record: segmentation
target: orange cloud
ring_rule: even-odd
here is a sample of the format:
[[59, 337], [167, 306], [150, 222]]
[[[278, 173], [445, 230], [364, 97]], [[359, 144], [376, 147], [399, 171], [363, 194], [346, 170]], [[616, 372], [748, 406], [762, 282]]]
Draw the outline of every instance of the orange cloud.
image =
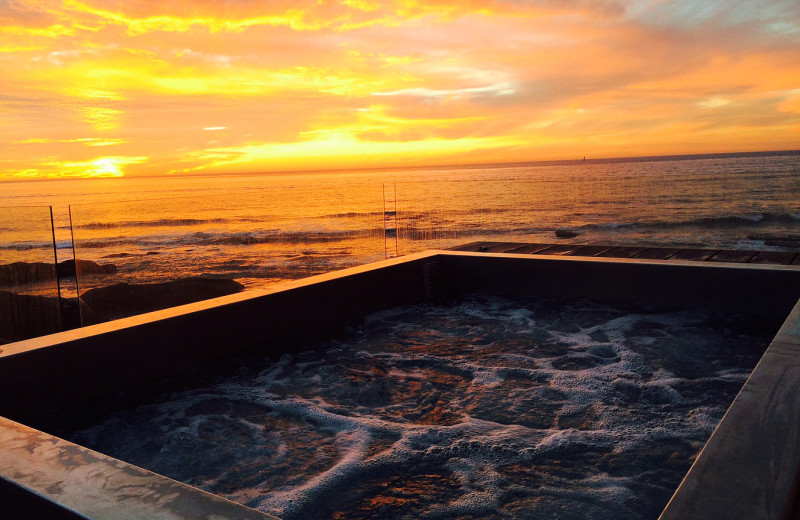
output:
[[[13, 0], [0, 9], [0, 68], [0, 103], [0, 177], [55, 175], [59, 168], [70, 175], [161, 174], [169, 171], [294, 169], [351, 166], [516, 160], [569, 157], [796, 148], [800, 123], [797, 88], [800, 83], [800, 4], [776, 0], [732, 5], [724, 0], [647, 2], [637, 0], [585, 1], [469, 0], [464, 2], [407, 0], [189, 1]], [[115, 146], [113, 156], [98, 159], [95, 146]]]
[[65, 178], [69, 177], [88, 178], [119, 177], [124, 176], [124, 167], [131, 164], [144, 163], [148, 157], [135, 157], [105, 156], [82, 161], [64, 161], [54, 160], [42, 161], [27, 168], [6, 171], [6, 176], [13, 178]]
[[89, 146], [110, 146], [122, 144], [125, 142], [120, 139], [110, 139], [88, 138], [62, 139], [32, 138], [16, 142], [13, 144], [43, 144], [66, 143], [80, 143]]

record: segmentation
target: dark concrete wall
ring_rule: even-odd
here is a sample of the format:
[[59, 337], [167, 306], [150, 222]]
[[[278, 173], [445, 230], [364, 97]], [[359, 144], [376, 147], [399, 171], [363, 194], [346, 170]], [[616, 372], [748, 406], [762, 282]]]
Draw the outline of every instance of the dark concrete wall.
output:
[[[256, 296], [243, 293], [94, 326], [0, 347], [0, 415], [40, 428], [46, 426], [38, 421], [43, 415], [90, 400], [97, 402], [129, 392], [132, 400], [140, 392], [157, 393], [188, 379], [201, 376], [205, 368], [213, 369], [217, 362], [256, 351], [261, 355], [278, 354], [306, 347], [315, 340], [329, 338], [347, 325], [357, 323], [367, 314], [389, 306], [426, 299], [421, 260], [395, 263], [389, 267], [374, 269], [353, 268], [349, 276], [323, 275], [290, 289]], [[19, 345], [29, 345], [31, 349], [12, 355], [3, 355], [2, 351], [19, 350]]]
[[754, 266], [689, 262], [661, 262], [614, 259], [535, 258], [507, 255], [454, 254], [440, 257], [438, 272], [441, 285], [452, 290], [467, 292], [484, 291], [558, 298], [589, 298], [603, 300], [621, 300], [672, 305], [684, 308], [744, 313], [769, 322], [775, 332], [800, 298], [800, 269], [777, 266], [761, 269]]

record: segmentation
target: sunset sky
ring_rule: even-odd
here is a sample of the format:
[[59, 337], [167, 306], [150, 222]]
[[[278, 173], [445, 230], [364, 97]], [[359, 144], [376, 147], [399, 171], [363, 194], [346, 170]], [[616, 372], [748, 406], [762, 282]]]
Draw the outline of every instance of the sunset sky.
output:
[[539, 0], [387, 1], [357, 0], [203, 1], [0, 0], [0, 179], [75, 176], [118, 176], [395, 166], [790, 149], [800, 148], [800, 3], [796, 0]]

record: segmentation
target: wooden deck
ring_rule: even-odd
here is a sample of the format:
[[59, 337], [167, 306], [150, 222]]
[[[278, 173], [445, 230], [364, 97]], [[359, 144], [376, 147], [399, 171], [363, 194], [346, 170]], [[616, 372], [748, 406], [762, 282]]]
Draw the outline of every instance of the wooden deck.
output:
[[666, 260], [688, 260], [692, 261], [742, 263], [786, 265], [800, 265], [800, 253], [791, 251], [768, 251], [716, 249], [625, 246], [537, 243], [503, 242], [474, 242], [451, 248], [456, 251], [520, 254], [621, 258], [632, 258]]

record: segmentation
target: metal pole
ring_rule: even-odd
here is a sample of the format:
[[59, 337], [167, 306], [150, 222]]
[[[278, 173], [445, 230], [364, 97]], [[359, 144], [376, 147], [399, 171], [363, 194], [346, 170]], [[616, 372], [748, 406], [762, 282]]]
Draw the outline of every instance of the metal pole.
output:
[[398, 241], [399, 243], [399, 217], [397, 211], [397, 195], [396, 182], [393, 184], [394, 188], [394, 211], [395, 233], [395, 257], [399, 256]]
[[57, 245], [55, 235], [54, 219], [52, 206], [49, 206], [51, 229], [51, 234], [53, 247], [54, 261], [54, 270], [57, 287], [58, 315], [58, 327], [63, 330], [63, 308], [62, 310], [63, 303], [61, 293], [60, 279], [58, 272], [58, 264]]
[[384, 182], [382, 185], [383, 210], [382, 221], [383, 219], [384, 237], [384, 248], [385, 258], [389, 258], [388, 251], [388, 241], [387, 232], [386, 217], [387, 219], [386, 212], [386, 187]]
[[71, 243], [72, 248], [73, 258], [75, 273], [75, 284], [78, 308], [79, 312], [79, 316], [81, 324], [83, 327], [83, 322], [80, 303], [80, 295], [79, 284], [77, 255], [76, 254], [74, 234], [74, 229], [71, 210], [71, 205], [68, 206], [69, 216], [69, 220]]

